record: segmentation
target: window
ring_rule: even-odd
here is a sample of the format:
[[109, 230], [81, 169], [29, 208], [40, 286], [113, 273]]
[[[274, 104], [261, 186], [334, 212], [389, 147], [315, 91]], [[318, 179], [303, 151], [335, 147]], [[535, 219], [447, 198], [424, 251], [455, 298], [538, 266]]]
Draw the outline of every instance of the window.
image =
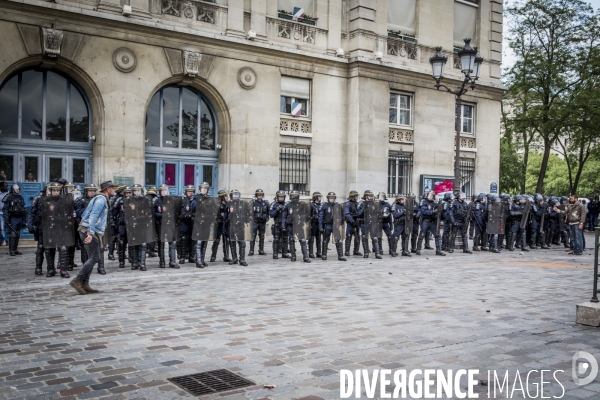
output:
[[83, 93], [73, 81], [54, 72], [48, 71], [27, 70], [11, 76], [0, 88], [0, 138], [27, 139], [78, 142], [88, 143], [91, 134], [89, 106], [84, 97]]
[[39, 157], [24, 157], [25, 165], [25, 182], [38, 182], [38, 169]]
[[148, 186], [156, 186], [157, 184], [157, 163], [146, 162], [145, 165], [145, 185]]
[[408, 126], [412, 125], [412, 95], [392, 93], [391, 92], [390, 99], [389, 120], [390, 124], [394, 124]]
[[292, 190], [297, 190], [303, 195], [309, 195], [308, 187], [308, 183], [310, 171], [310, 154], [308, 149], [280, 148], [280, 165], [279, 190], [289, 191]]
[[466, 195], [468, 199], [473, 195], [474, 186], [475, 166], [474, 161], [468, 160], [460, 160], [459, 163], [459, 168], [461, 189]]
[[474, 47], [477, 42], [476, 37], [476, 27], [478, 11], [478, 5], [473, 2], [462, 0], [455, 0], [454, 5], [454, 33], [453, 40], [454, 46], [462, 48], [464, 45], [464, 38], [469, 38], [473, 39], [472, 44]]
[[216, 120], [213, 112], [207, 101], [199, 92], [187, 87], [169, 86], [158, 91], [151, 100], [148, 106], [146, 118], [146, 146], [190, 150], [215, 150], [216, 142]]
[[392, 30], [396, 32], [400, 31], [401, 34], [414, 35], [415, 33], [416, 0], [388, 0], [388, 14], [387, 18], [388, 26], [388, 30]]
[[475, 131], [474, 127], [475, 117], [475, 107], [472, 105], [462, 104], [461, 108], [460, 119], [460, 125], [461, 133], [465, 134], [474, 135]]
[[13, 156], [0, 155], [0, 181], [13, 181], [13, 174], [14, 160]]
[[411, 192], [413, 158], [412, 154], [390, 154], [388, 160], [388, 190], [389, 196], [394, 196], [400, 194], [406, 195]]
[[314, 4], [313, 0], [278, 0], [277, 2], [278, 10], [288, 11], [289, 12], [293, 12], [294, 7], [298, 7], [304, 9], [305, 14], [311, 16], [315, 16], [314, 10], [313, 6]]
[[305, 79], [281, 76], [281, 83], [280, 114], [290, 114], [295, 117], [309, 117], [310, 87], [310, 81]]

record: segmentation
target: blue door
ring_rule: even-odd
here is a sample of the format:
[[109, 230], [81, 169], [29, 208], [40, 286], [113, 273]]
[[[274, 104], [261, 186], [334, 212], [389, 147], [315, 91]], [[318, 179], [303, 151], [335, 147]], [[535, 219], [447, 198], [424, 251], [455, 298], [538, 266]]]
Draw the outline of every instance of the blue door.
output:
[[217, 188], [218, 164], [216, 161], [203, 161], [191, 160], [187, 161], [165, 160], [153, 160], [148, 156], [146, 160], [145, 181], [146, 188], [153, 186], [157, 187], [164, 184], [169, 186], [172, 195], [182, 195], [185, 186], [192, 185], [198, 190], [198, 186], [203, 182], [208, 182], [211, 187], [208, 195], [215, 196], [218, 190]]

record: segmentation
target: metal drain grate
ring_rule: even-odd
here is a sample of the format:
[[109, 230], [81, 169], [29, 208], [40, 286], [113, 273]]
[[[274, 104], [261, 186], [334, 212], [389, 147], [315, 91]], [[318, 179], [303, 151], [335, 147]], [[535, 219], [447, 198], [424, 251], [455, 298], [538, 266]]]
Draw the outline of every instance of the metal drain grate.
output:
[[222, 369], [178, 377], [170, 378], [168, 380], [192, 394], [197, 396], [232, 390], [255, 385], [255, 383], [225, 369]]

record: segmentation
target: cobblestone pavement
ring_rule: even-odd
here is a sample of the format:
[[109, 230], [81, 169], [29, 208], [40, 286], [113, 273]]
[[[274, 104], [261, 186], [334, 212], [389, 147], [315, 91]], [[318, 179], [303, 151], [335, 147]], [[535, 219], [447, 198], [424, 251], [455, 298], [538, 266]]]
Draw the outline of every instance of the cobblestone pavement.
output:
[[[256, 382], [256, 386], [203, 397], [233, 399], [334, 399], [340, 397], [340, 369], [443, 369], [478, 368], [484, 377], [489, 369], [501, 374], [508, 370], [512, 381], [517, 369], [525, 380], [525, 372], [533, 369], [565, 370], [556, 374], [566, 392], [564, 399], [600, 397], [600, 378], [582, 388], [574, 384], [571, 374], [571, 358], [576, 351], [587, 351], [600, 359], [600, 329], [575, 324], [575, 305], [591, 298], [593, 256], [588, 249], [581, 257], [569, 256], [561, 246], [545, 251], [461, 254], [438, 257], [429, 249], [421, 257], [373, 258], [351, 257], [348, 262], [336, 262], [332, 245], [328, 261], [314, 260], [311, 264], [272, 259], [270, 255], [248, 257], [249, 267], [231, 266], [219, 261], [202, 270], [188, 263], [179, 270], [158, 270], [156, 258], [150, 259], [148, 272], [119, 269], [115, 261], [106, 261], [107, 276], [94, 273], [90, 284], [102, 293], [78, 296], [65, 279], [33, 276], [34, 249], [26, 249], [23, 256], [8, 258], [6, 246], [0, 249], [0, 313], [0, 397], [12, 399], [89, 398], [124, 399], [156, 399], [195, 398], [166, 379], [171, 377], [225, 368]], [[544, 396], [561, 396], [562, 388], [547, 374]], [[476, 387], [487, 399], [487, 387]], [[513, 398], [523, 397], [518, 390]], [[594, 237], [587, 237], [589, 247]]]

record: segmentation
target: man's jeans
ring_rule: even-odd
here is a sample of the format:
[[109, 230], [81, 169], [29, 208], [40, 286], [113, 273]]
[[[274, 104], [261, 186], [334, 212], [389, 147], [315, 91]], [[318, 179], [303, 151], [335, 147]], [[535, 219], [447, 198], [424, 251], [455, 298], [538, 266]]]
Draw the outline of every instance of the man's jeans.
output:
[[[92, 240], [89, 244], [84, 244], [86, 251], [88, 255], [88, 259], [82, 267], [80, 271], [75, 279], [83, 284], [89, 284], [89, 278], [93, 270], [95, 264], [99, 263], [101, 245], [97, 237], [93, 235]], [[82, 242], [83, 244], [87, 236], [88, 235], [80, 232], [79, 233]]]
[[4, 219], [3, 214], [0, 214], [0, 242], [6, 241], [5, 228]]
[[574, 253], [579, 254], [581, 254], [583, 250], [582, 251], [583, 241], [583, 230], [579, 230], [579, 224], [572, 224], [568, 226], [570, 230], [570, 235], [573, 245], [573, 249]]

